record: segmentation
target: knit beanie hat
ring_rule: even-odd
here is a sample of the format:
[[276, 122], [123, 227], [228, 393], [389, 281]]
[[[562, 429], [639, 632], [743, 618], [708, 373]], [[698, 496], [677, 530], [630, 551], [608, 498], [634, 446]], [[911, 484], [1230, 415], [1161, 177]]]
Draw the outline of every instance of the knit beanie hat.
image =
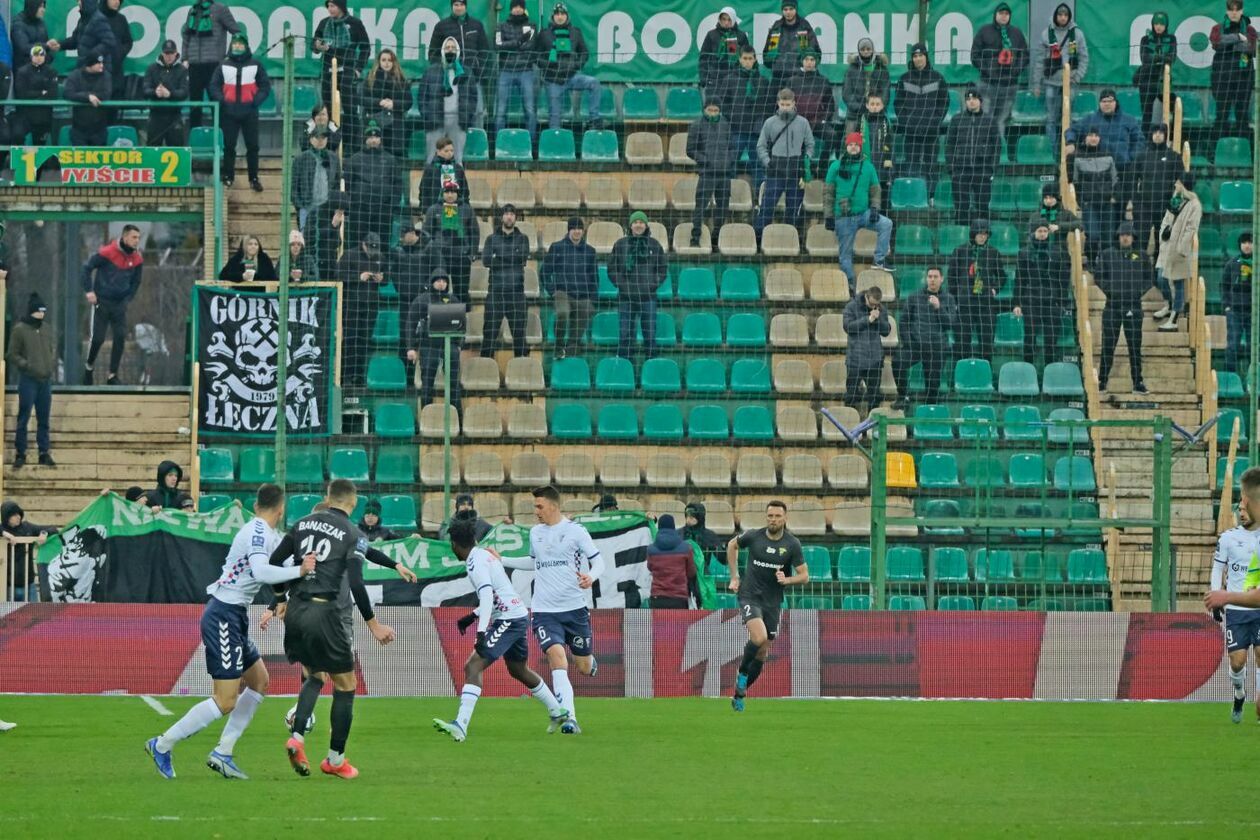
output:
[[637, 221], [641, 221], [646, 225], [648, 222], [648, 216], [644, 211], [636, 210], [629, 215], [629, 224], [633, 225]]

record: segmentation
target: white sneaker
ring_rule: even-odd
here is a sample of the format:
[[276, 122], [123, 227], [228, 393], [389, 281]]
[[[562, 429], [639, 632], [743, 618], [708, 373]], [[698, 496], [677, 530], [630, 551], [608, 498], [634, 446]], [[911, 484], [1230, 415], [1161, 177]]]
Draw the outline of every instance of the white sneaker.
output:
[[1177, 331], [1178, 328], [1177, 323], [1177, 316], [1176, 313], [1169, 315], [1166, 321], [1158, 327], [1159, 331], [1163, 331], [1168, 332]]
[[1157, 320], [1167, 318], [1171, 313], [1171, 308], [1166, 304], [1160, 308], [1160, 309], [1153, 313], [1152, 317]]
[[0, 732], [8, 731], [16, 728], [17, 724], [0, 720]]

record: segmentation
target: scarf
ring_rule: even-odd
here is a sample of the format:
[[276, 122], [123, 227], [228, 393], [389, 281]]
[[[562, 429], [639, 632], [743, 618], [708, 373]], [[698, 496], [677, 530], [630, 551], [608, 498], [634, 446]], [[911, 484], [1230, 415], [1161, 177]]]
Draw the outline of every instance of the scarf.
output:
[[1053, 224], [1057, 224], [1057, 221], [1060, 209], [1059, 207], [1049, 208], [1043, 204], [1040, 209], [1040, 217]]
[[[1226, 33], [1235, 32], [1245, 39], [1248, 38], [1247, 31], [1250, 26], [1250, 19], [1247, 15], [1242, 15], [1239, 20], [1238, 24], [1234, 24], [1226, 17], [1222, 20], [1221, 29], [1222, 33]], [[1238, 51], [1238, 68], [1245, 68], [1249, 67], [1250, 57], [1246, 52]]]
[[553, 33], [553, 44], [548, 56], [548, 61], [553, 64], [558, 62], [561, 55], [567, 55], [573, 51], [571, 34], [568, 26], [554, 28]]
[[730, 33], [722, 36], [717, 50], [718, 54], [725, 63], [730, 64], [737, 64], [740, 46], [738, 36], [735, 34], [736, 30], [732, 29]]
[[454, 92], [455, 81], [465, 75], [465, 70], [462, 63], [458, 57], [448, 63], [443, 53], [443, 70], [442, 74], [443, 92], [444, 97], [450, 97]]
[[973, 238], [971, 250], [971, 261], [968, 267], [968, 274], [971, 280], [971, 293], [974, 295], [980, 295], [984, 293], [985, 287], [985, 280], [980, 269], [980, 257], [986, 246], [982, 246], [975, 243]]
[[1174, 193], [1171, 197], [1168, 204], [1168, 210], [1175, 216], [1179, 214], [1185, 203], [1185, 198], [1179, 193]]
[[1241, 281], [1249, 284], [1253, 276], [1253, 256], [1248, 256], [1240, 254], [1239, 259], [1239, 276]]
[[322, 36], [329, 48], [324, 55], [329, 56], [332, 51], [349, 48], [351, 42], [351, 38], [349, 26], [347, 22], [348, 15], [335, 19], [330, 17], [325, 19], [326, 27]]
[[209, 36], [213, 33], [214, 23], [211, 13], [212, 0], [200, 0], [192, 5], [185, 23], [184, 31], [190, 35], [203, 36]]
[[1147, 30], [1146, 36], [1148, 40], [1148, 46], [1157, 58], [1161, 58], [1173, 55], [1175, 51], [1174, 38], [1171, 33], [1166, 31], [1163, 35], [1157, 35], [1151, 30]]
[[[756, 95], [754, 84], [754, 80], [759, 77], [759, 70], [755, 67], [750, 71], [743, 72], [746, 78], [745, 87], [745, 97], [751, 99]], [[744, 69], [741, 66], [741, 71]]]
[[998, 31], [1001, 39], [1003, 49], [1008, 51], [1012, 49], [1012, 43], [1008, 32], [1009, 26], [997, 26]]
[[647, 256], [648, 252], [648, 240], [651, 234], [646, 230], [643, 235], [639, 236], [631, 235], [629, 238], [629, 246], [627, 250], [625, 262], [625, 268], [627, 272], [632, 272], [640, 259]]
[[445, 232], [450, 232], [460, 235], [464, 232], [458, 203], [453, 204], [443, 204], [442, 209], [441, 230]]

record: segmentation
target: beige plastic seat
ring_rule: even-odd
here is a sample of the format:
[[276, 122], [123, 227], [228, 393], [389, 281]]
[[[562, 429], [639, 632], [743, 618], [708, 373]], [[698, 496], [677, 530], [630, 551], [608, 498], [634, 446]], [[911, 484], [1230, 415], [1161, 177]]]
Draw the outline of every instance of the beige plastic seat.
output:
[[539, 275], [538, 270], [535, 263], [530, 263], [525, 266], [523, 270], [523, 280], [524, 292], [526, 299], [535, 300], [539, 298], [541, 294]]
[[823, 482], [823, 471], [821, 462], [818, 457], [808, 454], [794, 454], [785, 456], [783, 462], [783, 480], [784, 486], [790, 489], [821, 489]]
[[772, 302], [798, 302], [804, 300], [804, 282], [800, 271], [793, 267], [776, 267], [768, 270], [765, 274], [765, 297]]
[[[561, 485], [580, 486], [594, 486], [596, 478], [594, 462], [589, 454], [577, 452], [567, 452], [561, 454], [557, 459], [554, 465], [555, 480]], [[585, 511], [589, 511], [588, 505]]]
[[481, 517], [493, 525], [498, 524], [509, 515], [510, 507], [510, 500], [502, 493], [477, 493], [475, 499], [476, 508]]
[[858, 231], [855, 238], [854, 249], [855, 256], [865, 259], [870, 259], [874, 256], [875, 248], [877, 241], [877, 235], [875, 231], [863, 228]]
[[463, 390], [467, 393], [488, 392], [497, 392], [500, 387], [500, 372], [497, 362], [493, 359], [476, 356], [464, 361], [461, 365], [461, 382]]
[[542, 250], [545, 252], [551, 245], [567, 236], [567, 221], [559, 220], [548, 221], [543, 227], [541, 235], [542, 245]]
[[604, 176], [592, 177], [588, 182], [585, 193], [585, 204], [588, 209], [595, 210], [621, 210], [624, 206], [624, 197], [622, 192], [620, 180], [614, 177]]
[[773, 378], [774, 390], [781, 394], [792, 394], [811, 395], [814, 390], [814, 380], [809, 362], [801, 359], [782, 359], [775, 362], [773, 370]]
[[729, 488], [731, 484], [732, 470], [730, 458], [726, 453], [717, 451], [708, 451], [697, 454], [692, 460], [690, 467], [690, 474], [691, 482], [694, 486], [704, 488]]
[[668, 151], [669, 164], [676, 166], [694, 166], [696, 161], [687, 155], [687, 150], [688, 132], [684, 132], [670, 136]]
[[[439, 447], [439, 451], [429, 451], [424, 453], [421, 458], [421, 482], [425, 485], [440, 487], [444, 484], [445, 454]], [[461, 480], [461, 469], [460, 460], [457, 453], [453, 453], [451, 459], [451, 484], [458, 484]]]
[[646, 500], [644, 513], [653, 517], [659, 517], [667, 514], [673, 517], [676, 523], [683, 523], [685, 506], [682, 501], [672, 496], [662, 495], [653, 495]]
[[539, 237], [537, 229], [532, 221], [518, 221], [516, 226], [519, 231], [526, 237], [530, 244], [530, 250], [533, 251], [539, 250]]
[[805, 184], [803, 203], [803, 208], [806, 213], [816, 214], [824, 212], [825, 208], [824, 204], [825, 184], [823, 178], [817, 178]]
[[646, 503], [641, 498], [633, 497], [618, 497], [620, 511], [645, 512]]
[[[526, 340], [529, 345], [542, 344], [542, 330], [540, 313], [537, 307], [531, 305], [526, 314]], [[484, 309], [475, 309], [469, 312], [468, 319], [467, 342], [480, 343], [484, 337]], [[506, 317], [499, 326], [499, 350], [510, 349], [512, 339], [511, 330]], [[474, 337], [474, 326], [477, 330]]]
[[519, 209], [533, 209], [536, 204], [536, 194], [532, 180], [526, 177], [506, 179], [500, 183], [497, 194], [497, 206], [501, 208], [507, 204], [513, 204]]
[[529, 403], [519, 403], [512, 406], [508, 419], [508, 437], [524, 439], [538, 439], [545, 438], [548, 433], [545, 408], [541, 405]]
[[830, 487], [841, 490], [866, 490], [869, 486], [869, 463], [864, 456], [853, 454], [833, 455], [828, 461], [827, 474], [828, 483]]
[[503, 436], [503, 421], [497, 404], [484, 402], [465, 406], [463, 420], [463, 433], [465, 437], [477, 439], [496, 439]]
[[793, 503], [789, 516], [791, 532], [799, 536], [811, 537], [824, 536], [827, 532], [826, 513], [823, 500], [819, 498], [811, 498]]
[[544, 182], [542, 200], [542, 206], [546, 209], [575, 210], [581, 206], [582, 200], [581, 192], [577, 182], [569, 178], [548, 177]]
[[[716, 499], [711, 498], [702, 500], [706, 510], [706, 525], [717, 534], [722, 535], [733, 534], [736, 529], [732, 504], [726, 499]], [[764, 510], [763, 512], [763, 523], [764, 525]]]
[[[895, 442], [903, 441], [907, 439], [907, 427], [903, 424], [895, 424], [888, 427], [888, 440]], [[883, 415], [892, 418], [904, 418], [905, 414], [903, 410], [879, 407], [874, 409], [869, 413], [872, 415]], [[872, 428], [872, 436], [876, 433]]]
[[[469, 204], [474, 210], [489, 210], [493, 205], [493, 200], [491, 186], [487, 180], [479, 178], [468, 178]], [[425, 211], [429, 208], [420, 208]]]
[[652, 487], [680, 488], [686, 486], [687, 476], [684, 460], [673, 452], [655, 452], [648, 457], [644, 472], [647, 486]]
[[815, 322], [814, 339], [818, 346], [826, 348], [847, 348], [848, 336], [844, 329], [842, 314], [837, 312], [827, 312], [819, 316]]
[[463, 461], [464, 480], [467, 485], [478, 487], [500, 487], [504, 482], [505, 474], [502, 460], [497, 452], [473, 451], [465, 454]]
[[421, 509], [421, 528], [425, 533], [434, 534], [439, 530], [446, 517], [443, 501], [442, 492], [430, 494], [424, 498]]
[[[846, 364], [843, 360], [831, 359], [823, 363], [819, 372], [819, 389], [826, 395], [832, 395], [838, 398], [843, 392], [846, 386], [847, 378]], [[823, 420], [824, 436], [826, 427], [830, 424]]]
[[517, 523], [528, 526], [535, 522], [533, 505], [534, 501], [532, 494], [528, 493], [518, 493], [513, 495], [510, 503], [512, 515]]
[[677, 225], [674, 230], [673, 241], [673, 252], [683, 256], [696, 256], [709, 255], [712, 251], [712, 244], [711, 231], [709, 225], [702, 225], [699, 245], [693, 247], [690, 243], [691, 233], [693, 229], [693, 223], [685, 222]]
[[757, 256], [757, 244], [755, 232], [750, 224], [736, 222], [728, 222], [722, 226], [719, 235], [719, 252], [725, 256]]
[[806, 249], [809, 255], [817, 257], [838, 256], [839, 251], [837, 238], [835, 232], [828, 230], [823, 224], [814, 224], [807, 230], [806, 239]]
[[[913, 505], [908, 499], [889, 497], [886, 512], [887, 517], [915, 517]], [[912, 538], [918, 536], [918, 528], [911, 525], [888, 525], [886, 529], [887, 535], [898, 538]]]
[[753, 209], [752, 190], [749, 182], [741, 178], [731, 180], [731, 189], [730, 210], [736, 212], [749, 212]]
[[893, 348], [898, 346], [899, 342], [899, 335], [897, 319], [893, 316], [889, 316], [890, 330], [888, 336], [881, 336], [881, 346], [884, 348]]
[[483, 338], [484, 318], [484, 309], [479, 306], [468, 309], [465, 337], [465, 344], [472, 345], [476, 345], [480, 344]]
[[550, 465], [545, 455], [541, 453], [532, 451], [515, 453], [512, 457], [510, 469], [512, 483], [523, 487], [535, 487], [551, 483], [551, 474]]
[[[764, 527], [766, 523], [765, 518], [766, 506], [769, 497], [741, 498], [738, 507], [738, 529], [746, 530]], [[793, 520], [791, 526], [795, 531], [795, 524]]]
[[1226, 317], [1222, 315], [1208, 315], [1206, 318], [1209, 340], [1209, 348], [1215, 350], [1222, 350], [1227, 348], [1227, 340]]
[[741, 488], [771, 488], [776, 487], [778, 482], [775, 464], [773, 457], [767, 454], [743, 452], [739, 456], [736, 467], [736, 483]]
[[630, 206], [637, 210], [652, 211], [662, 211], [666, 209], [668, 201], [664, 185], [659, 179], [648, 177], [633, 177], [630, 182], [627, 192], [627, 200]]
[[[846, 429], [854, 429], [860, 422], [860, 416], [855, 408], [837, 403], [823, 405]], [[820, 426], [823, 439], [830, 442], [847, 443], [847, 439], [831, 421], [820, 415]], [[834, 392], [834, 399], [839, 400], [843, 391], [843, 386]], [[844, 363], [837, 363], [842, 367]]]
[[627, 164], [634, 166], [660, 166], [664, 161], [664, 147], [660, 135], [653, 132], [633, 132], [626, 138], [625, 151], [625, 160]]
[[809, 300], [825, 303], [847, 303], [850, 299], [850, 291], [845, 273], [837, 268], [815, 268], [811, 276], [809, 287]]
[[649, 226], [648, 235], [657, 241], [668, 254], [670, 248], [670, 235], [668, 230], [663, 223], [655, 221], [650, 221]]
[[566, 497], [562, 502], [561, 509], [564, 514], [570, 516], [579, 514], [590, 513], [596, 502], [594, 498], [586, 496]]
[[450, 428], [452, 437], [457, 436], [460, 430], [459, 414], [455, 409], [449, 407], [444, 403], [431, 403], [423, 408], [420, 413], [420, 432], [422, 437], [431, 438], [442, 438], [444, 434], [444, 409], [449, 408], [450, 416]]
[[505, 385], [508, 390], [533, 392], [544, 390], [545, 386], [541, 358], [532, 357], [514, 357], [508, 360], [505, 377]]
[[640, 473], [639, 460], [637, 452], [610, 452], [604, 455], [600, 467], [600, 480], [604, 485], [619, 487], [638, 487], [641, 479]]
[[472, 301], [484, 301], [488, 296], [489, 274], [489, 269], [483, 265], [479, 264], [475, 264], [470, 267], [469, 296]]
[[478, 219], [479, 241], [478, 249], [483, 251], [486, 240], [493, 231], [493, 227], [491, 223], [484, 219]]
[[864, 290], [877, 285], [881, 290], [884, 302], [896, 300], [896, 292], [894, 276], [889, 272], [878, 269], [866, 269], [859, 272], [856, 283], [857, 289]]
[[773, 347], [780, 348], [801, 348], [808, 347], [810, 341], [808, 323], [806, 316], [798, 313], [780, 313], [772, 317], [770, 328], [770, 342]]
[[868, 500], [856, 501], [840, 500], [832, 513], [831, 528], [834, 534], [845, 537], [870, 537], [870, 506]]
[[615, 243], [624, 236], [624, 231], [619, 223], [604, 221], [597, 221], [589, 224], [587, 231], [587, 241], [598, 254], [603, 255], [610, 254]]
[[818, 419], [813, 409], [807, 404], [780, 402], [776, 409], [776, 417], [777, 437], [782, 440], [796, 442], [812, 442], [818, 438]]
[[675, 210], [689, 211], [694, 210], [699, 176], [687, 174], [679, 176], [672, 186], [671, 195], [671, 204]]
[[762, 253], [770, 257], [794, 257], [799, 256], [800, 252], [799, 234], [794, 226], [781, 223], [773, 223], [766, 226], [762, 233]]

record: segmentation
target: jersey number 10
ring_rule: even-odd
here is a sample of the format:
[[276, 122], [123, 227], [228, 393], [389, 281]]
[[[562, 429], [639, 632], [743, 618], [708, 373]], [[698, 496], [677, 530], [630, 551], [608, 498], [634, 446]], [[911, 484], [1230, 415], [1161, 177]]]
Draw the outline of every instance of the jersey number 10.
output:
[[[331, 551], [331, 544], [330, 540], [326, 538], [321, 538], [317, 542], [315, 536], [307, 536], [302, 540], [301, 547], [301, 556], [304, 557], [308, 554], [315, 554], [317, 563], [323, 563], [327, 558]], [[307, 577], [309, 578], [314, 577], [314, 571]]]

